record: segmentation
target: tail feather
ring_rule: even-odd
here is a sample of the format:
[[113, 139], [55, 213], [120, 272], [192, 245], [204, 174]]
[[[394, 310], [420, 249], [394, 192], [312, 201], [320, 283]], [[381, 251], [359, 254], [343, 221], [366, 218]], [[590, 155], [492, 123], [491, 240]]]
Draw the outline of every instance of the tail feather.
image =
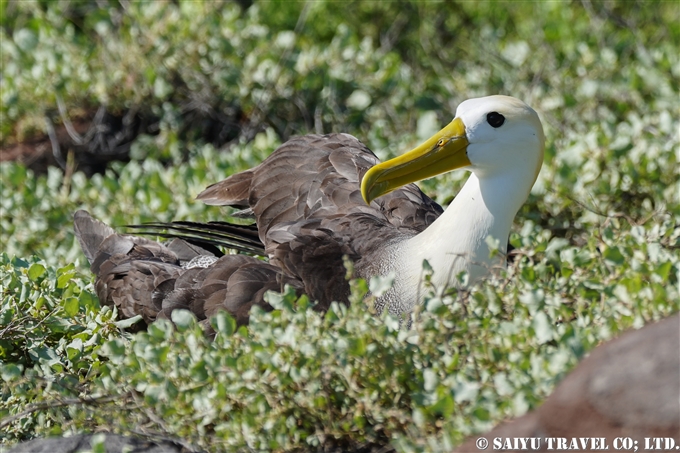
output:
[[[177, 238], [204, 248], [212, 246], [213, 248], [222, 247], [256, 255], [265, 256], [264, 246], [259, 237], [256, 225], [237, 225], [226, 222], [215, 221], [206, 223], [183, 221], [176, 221], [169, 223], [149, 223], [138, 225], [128, 225], [127, 227], [136, 230], [135, 234], [160, 236], [166, 238]], [[163, 230], [173, 231], [168, 232]]]
[[[240, 325], [248, 322], [250, 308], [255, 304], [268, 311], [272, 308], [264, 299], [265, 290], [282, 290], [284, 284], [292, 285], [301, 293], [303, 284], [298, 280], [285, 275], [277, 268], [252, 256], [240, 255], [223, 255], [215, 245], [237, 248], [253, 253], [264, 253], [255, 228], [219, 222], [204, 224], [189, 222], [141, 225], [135, 228], [158, 229], [165, 228], [178, 232], [163, 234], [151, 231], [156, 235], [176, 238], [166, 245], [141, 237], [116, 233], [112, 228], [90, 216], [86, 211], [77, 211], [74, 216], [74, 227], [76, 235], [96, 277], [95, 286], [97, 294], [102, 304], [116, 306], [122, 316], [128, 318], [141, 315], [147, 325], [159, 318], [171, 318], [172, 310], [189, 309], [210, 333], [211, 329], [208, 318], [220, 310], [225, 310], [234, 316]], [[215, 254], [211, 253], [210, 248], [217, 250]]]
[[100, 221], [95, 219], [86, 211], [82, 210], [78, 210], [74, 215], [74, 228], [75, 234], [88, 261], [92, 264], [101, 245], [107, 237], [116, 233], [112, 228]]

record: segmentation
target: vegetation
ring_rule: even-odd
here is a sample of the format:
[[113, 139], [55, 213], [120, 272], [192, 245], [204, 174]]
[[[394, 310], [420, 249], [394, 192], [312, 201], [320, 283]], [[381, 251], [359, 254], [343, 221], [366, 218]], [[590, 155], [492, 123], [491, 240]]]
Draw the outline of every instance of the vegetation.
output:
[[[537, 406], [586, 352], [625, 329], [636, 328], [680, 310], [680, 241], [679, 144], [680, 12], [674, 2], [566, 2], [514, 3], [511, 8], [494, 3], [358, 2], [351, 4], [332, 2], [40, 2], [0, 2], [2, 62], [0, 131], [3, 147], [45, 134], [46, 121], [54, 126], [93, 116], [102, 105], [109, 116], [137, 120], [129, 163], [115, 162], [90, 178], [76, 168], [83, 150], [74, 145], [64, 167], [38, 174], [15, 162], [0, 164], [0, 379], [0, 442], [5, 445], [38, 436], [105, 429], [174, 440], [190, 448], [214, 451], [321, 449], [357, 449], [386, 444], [399, 451], [445, 451], [466, 437]], [[457, 104], [466, 98], [502, 92], [524, 99], [541, 113], [548, 140], [545, 165], [510, 238], [520, 252], [505, 274], [463, 292], [431, 293], [409, 330], [397, 319], [373, 316], [360, 300], [369, 285], [378, 290], [386, 281], [353, 282], [353, 307], [335, 307], [323, 316], [308, 309], [311, 302], [289, 294], [269, 296], [277, 311], [253, 313], [251, 325], [238, 329], [226, 314], [212, 320], [219, 335], [211, 342], [186, 312], [174, 313], [175, 329], [161, 321], [140, 334], [124, 331], [132, 324], [97, 302], [87, 264], [72, 234], [72, 212], [83, 207], [108, 224], [121, 225], [152, 220], [224, 218], [227, 213], [191, 201], [207, 185], [258, 163], [293, 133], [345, 131], [356, 135], [383, 158], [398, 154], [452, 118]], [[424, 190], [444, 205], [452, 199], [466, 175], [455, 173], [421, 183]]]

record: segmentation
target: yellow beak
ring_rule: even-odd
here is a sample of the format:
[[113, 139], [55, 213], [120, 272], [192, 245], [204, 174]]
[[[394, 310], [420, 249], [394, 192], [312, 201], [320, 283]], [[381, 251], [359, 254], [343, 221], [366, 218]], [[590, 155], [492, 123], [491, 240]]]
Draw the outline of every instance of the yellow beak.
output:
[[425, 179], [456, 169], [471, 165], [466, 153], [468, 142], [465, 132], [465, 126], [460, 118], [456, 118], [439, 132], [418, 147], [400, 156], [379, 164], [369, 169], [362, 180], [361, 188], [362, 196], [367, 204], [379, 197], [407, 184]]

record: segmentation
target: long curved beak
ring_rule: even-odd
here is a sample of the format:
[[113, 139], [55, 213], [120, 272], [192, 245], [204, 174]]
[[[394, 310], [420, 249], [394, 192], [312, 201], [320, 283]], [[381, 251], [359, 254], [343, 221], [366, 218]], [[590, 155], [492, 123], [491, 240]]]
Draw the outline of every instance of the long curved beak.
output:
[[467, 147], [469, 143], [465, 133], [465, 126], [461, 118], [455, 118], [453, 121], [432, 137], [416, 148], [402, 155], [377, 165], [368, 170], [362, 180], [361, 187], [362, 196], [367, 204], [379, 197], [407, 184], [425, 179], [456, 169], [471, 165], [467, 155]]

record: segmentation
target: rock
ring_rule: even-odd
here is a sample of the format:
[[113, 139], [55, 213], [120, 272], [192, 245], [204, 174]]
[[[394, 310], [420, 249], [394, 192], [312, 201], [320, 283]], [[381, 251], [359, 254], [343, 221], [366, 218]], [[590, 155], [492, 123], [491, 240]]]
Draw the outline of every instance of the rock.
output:
[[[97, 436], [102, 434], [79, 434], [69, 437], [56, 437], [39, 439], [35, 439], [15, 445], [8, 453], [75, 453], [79, 452], [92, 451], [93, 441], [93, 437]], [[107, 453], [179, 453], [185, 451], [182, 448], [170, 443], [157, 443], [150, 441], [108, 433], [105, 433], [103, 443]]]
[[[523, 444], [514, 445], [514, 438], [541, 438], [540, 451], [556, 451], [560, 445], [570, 446], [573, 438], [578, 442], [579, 451], [598, 451], [600, 446], [608, 446], [610, 450], [618, 450], [629, 437], [639, 451], [655, 449], [654, 438], [662, 438], [661, 449], [672, 442], [680, 449], [680, 317], [676, 315], [638, 330], [629, 332], [596, 348], [564, 380], [539, 408], [515, 420], [503, 423], [487, 433], [470, 439], [458, 448], [457, 452], [483, 451], [475, 445], [478, 438], [483, 437], [489, 442], [488, 450], [494, 450], [494, 443], [513, 447], [504, 451], [520, 451]], [[581, 438], [591, 438], [581, 445]]]

